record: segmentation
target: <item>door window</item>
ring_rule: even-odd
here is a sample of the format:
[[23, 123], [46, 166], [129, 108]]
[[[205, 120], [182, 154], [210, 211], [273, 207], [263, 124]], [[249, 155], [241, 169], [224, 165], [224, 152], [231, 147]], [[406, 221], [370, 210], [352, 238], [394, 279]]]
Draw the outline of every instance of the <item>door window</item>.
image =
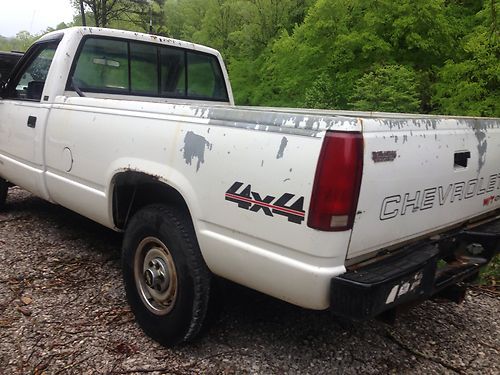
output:
[[41, 44], [35, 47], [36, 49], [28, 63], [22, 71], [16, 75], [14, 83], [12, 84], [9, 96], [18, 99], [40, 101], [49, 69], [59, 42], [53, 42], [45, 44]]

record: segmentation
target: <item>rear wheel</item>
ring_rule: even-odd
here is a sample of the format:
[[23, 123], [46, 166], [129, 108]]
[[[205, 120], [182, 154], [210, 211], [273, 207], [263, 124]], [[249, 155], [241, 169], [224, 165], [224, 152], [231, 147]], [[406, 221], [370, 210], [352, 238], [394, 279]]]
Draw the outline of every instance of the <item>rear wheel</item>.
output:
[[8, 188], [9, 186], [6, 180], [0, 178], [0, 210], [2, 210], [4, 208], [7, 196]]
[[191, 221], [184, 212], [162, 205], [151, 205], [142, 209], [135, 214], [128, 225], [124, 236], [122, 260], [124, 283], [128, 301], [141, 328], [152, 338], [164, 345], [169, 346], [194, 339], [201, 329], [207, 311], [210, 291], [211, 275], [201, 255]]

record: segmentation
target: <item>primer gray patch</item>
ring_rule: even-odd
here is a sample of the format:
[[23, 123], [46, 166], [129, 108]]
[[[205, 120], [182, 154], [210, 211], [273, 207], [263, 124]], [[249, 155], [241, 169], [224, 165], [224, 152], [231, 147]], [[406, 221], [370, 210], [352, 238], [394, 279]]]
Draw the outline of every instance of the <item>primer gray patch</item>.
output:
[[[193, 116], [199, 118], [201, 123], [211, 126], [224, 127], [231, 127], [255, 131], [262, 131], [322, 138], [325, 131], [332, 130], [363, 131], [363, 120], [367, 121], [367, 129], [370, 130], [373, 123], [377, 123], [378, 127], [377, 131], [383, 131], [387, 129], [394, 131], [401, 130], [421, 130], [454, 129], [457, 122], [462, 126], [476, 129], [480, 127], [482, 131], [486, 132], [490, 129], [500, 129], [500, 119], [434, 116], [428, 115], [360, 112], [342, 111], [314, 110], [290, 108], [252, 107], [222, 105], [218, 106], [188, 105], [190, 106], [180, 105], [178, 111], [172, 106], [167, 107], [167, 115], [176, 115], [176, 121], [181, 121], [191, 123]], [[165, 110], [160, 113], [165, 114]]]
[[208, 125], [213, 126], [229, 126], [259, 131], [280, 132], [284, 133], [318, 137], [318, 134], [331, 128], [345, 127], [358, 129], [358, 124], [357, 119], [334, 115], [325, 115], [320, 112], [316, 113], [306, 114], [301, 112], [294, 114], [292, 109], [290, 114], [285, 110], [281, 111], [275, 108], [267, 108], [263, 107], [258, 109], [250, 107], [224, 107], [212, 107], [202, 113], [198, 107], [190, 107], [197, 117], [208, 119]]
[[479, 174], [486, 161], [487, 143], [486, 136], [485, 132], [481, 131], [478, 127], [475, 131], [475, 135], [478, 141], [477, 150], [478, 148], [478, 172]]
[[191, 165], [194, 158], [197, 158], [196, 170], [198, 173], [201, 164], [205, 162], [204, 157], [206, 147], [208, 150], [212, 150], [212, 144], [207, 141], [204, 137], [198, 135], [191, 131], [188, 131], [184, 139], [184, 147], [180, 150], [183, 151], [183, 156], [187, 165]]
[[277, 159], [283, 158], [284, 152], [288, 143], [288, 141], [286, 137], [283, 137], [281, 141], [281, 142], [276, 158]]
[[457, 120], [460, 125], [464, 125], [469, 127], [475, 130], [479, 129], [485, 131], [489, 129], [496, 129], [500, 128], [500, 121], [497, 120], [499, 119], [477, 118], [473, 118], [469, 119], [459, 119]]

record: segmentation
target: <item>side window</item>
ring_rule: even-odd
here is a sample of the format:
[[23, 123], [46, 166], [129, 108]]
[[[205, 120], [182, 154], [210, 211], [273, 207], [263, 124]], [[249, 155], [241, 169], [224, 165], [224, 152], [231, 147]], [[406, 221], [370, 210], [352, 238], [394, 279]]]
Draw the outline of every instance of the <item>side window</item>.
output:
[[84, 91], [98, 92], [129, 93], [129, 72], [128, 45], [126, 41], [92, 38], [86, 40], [80, 54], [73, 75], [73, 79], [78, 88]]
[[187, 52], [188, 86], [187, 96], [194, 99], [221, 100], [227, 100], [227, 94], [221, 70], [218, 61], [215, 57], [216, 56]]
[[40, 101], [41, 97], [50, 66], [59, 42], [50, 43], [39, 45], [31, 60], [21, 73], [17, 75], [16, 80], [11, 87], [12, 87], [10, 96], [15, 98], [29, 100], [33, 100]]
[[186, 86], [185, 63], [185, 53], [183, 50], [171, 48], [162, 48], [160, 50], [161, 84], [160, 95], [163, 97], [186, 97]]
[[131, 92], [138, 95], [157, 96], [158, 94], [158, 64], [157, 47], [154, 45], [139, 43], [130, 43]]

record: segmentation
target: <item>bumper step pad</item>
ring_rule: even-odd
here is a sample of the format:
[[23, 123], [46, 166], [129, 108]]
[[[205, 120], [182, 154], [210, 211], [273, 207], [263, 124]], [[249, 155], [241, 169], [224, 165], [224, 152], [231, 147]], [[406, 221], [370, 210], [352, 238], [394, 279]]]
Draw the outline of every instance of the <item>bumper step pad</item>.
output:
[[356, 320], [362, 320], [376, 316], [399, 305], [425, 300], [433, 296], [446, 295], [446, 291], [462, 281], [468, 281], [476, 277], [481, 267], [487, 264], [492, 257], [499, 251], [500, 243], [500, 219], [471, 230], [458, 232], [452, 235], [461, 241], [465, 239], [467, 243], [479, 243], [484, 249], [483, 253], [477, 256], [471, 256], [463, 254], [456, 254], [455, 259], [448, 261], [443, 265], [440, 261], [441, 257], [439, 246], [439, 242], [428, 242], [410, 246], [394, 255], [351, 271], [332, 279], [330, 291], [331, 305], [330, 310], [336, 315]]
[[397, 305], [413, 300], [427, 297], [432, 293], [439, 251], [435, 245], [431, 245], [422, 249], [406, 251], [397, 257], [393, 258], [352, 271], [338, 277], [333, 278], [331, 282], [331, 311], [336, 315], [358, 320], [366, 319], [377, 315]]

